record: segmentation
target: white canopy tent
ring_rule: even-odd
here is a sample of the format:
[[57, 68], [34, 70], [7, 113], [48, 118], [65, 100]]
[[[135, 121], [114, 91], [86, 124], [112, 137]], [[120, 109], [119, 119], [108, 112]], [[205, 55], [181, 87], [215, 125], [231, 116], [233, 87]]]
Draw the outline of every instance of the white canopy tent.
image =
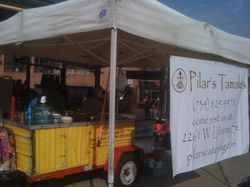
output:
[[113, 142], [114, 136], [115, 86], [116, 66], [141, 67], [167, 67], [169, 64], [169, 59], [170, 55], [217, 61], [228, 63], [243, 64], [250, 64], [250, 40], [226, 33], [206, 23], [196, 21], [177, 12], [154, 0], [70, 0], [65, 2], [45, 7], [23, 10], [7, 20], [0, 23], [0, 52], [54, 59], [62, 61], [68, 61], [105, 66], [110, 66], [111, 70], [110, 81], [110, 103], [110, 120], [109, 124], [110, 130], [110, 142], [109, 169], [110, 177], [109, 181], [112, 185], [114, 147]]
[[70, 0], [65, 2], [41, 8], [27, 9], [21, 11], [16, 15], [9, 19], [0, 23], [0, 51], [39, 57], [58, 59], [58, 60], [88, 63], [109, 66], [110, 62], [110, 43], [111, 37], [110, 30], [114, 28], [118, 29], [117, 54], [117, 65], [128, 66], [144, 66], [163, 67], [167, 65], [166, 56], [172, 55], [196, 58], [201, 59], [250, 64], [250, 57], [248, 54], [250, 46], [250, 40], [245, 38], [235, 36], [224, 32], [206, 23], [196, 21], [177, 12], [154, 0], [121, 0], [117, 1], [113, 0]]

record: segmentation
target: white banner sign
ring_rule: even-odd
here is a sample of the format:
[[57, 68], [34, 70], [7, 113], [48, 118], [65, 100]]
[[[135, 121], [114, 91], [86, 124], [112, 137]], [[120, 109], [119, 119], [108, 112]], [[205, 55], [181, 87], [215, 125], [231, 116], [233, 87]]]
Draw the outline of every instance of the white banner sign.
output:
[[249, 149], [249, 129], [248, 106], [248, 72], [247, 68], [216, 62], [193, 59], [177, 57], [172, 57], [170, 63], [170, 114], [171, 136], [171, 141], [173, 165], [173, 177], [177, 174], [193, 170], [231, 157], [247, 153]]

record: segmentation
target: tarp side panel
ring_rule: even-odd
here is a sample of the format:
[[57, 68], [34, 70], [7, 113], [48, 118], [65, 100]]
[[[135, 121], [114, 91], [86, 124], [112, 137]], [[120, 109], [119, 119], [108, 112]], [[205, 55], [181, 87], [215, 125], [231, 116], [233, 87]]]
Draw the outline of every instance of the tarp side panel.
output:
[[[0, 32], [0, 45], [8, 43], [13, 43], [32, 40], [37, 39], [48, 38], [76, 33], [78, 33], [107, 28], [113, 26], [113, 18], [114, 6], [110, 6], [107, 0], [100, 0], [96, 1], [90, 0], [71, 0], [65, 2], [43, 7], [30, 9], [25, 9], [10, 19], [0, 23], [0, 29], [5, 28], [4, 32]], [[18, 30], [19, 34], [14, 34], [14, 36], [10, 37], [10, 33], [17, 32]], [[20, 25], [17, 29], [17, 22]], [[20, 37], [17, 39], [16, 37]]]
[[225, 58], [248, 64], [250, 64], [250, 57], [248, 54], [250, 50], [250, 40], [248, 39], [229, 34], [214, 27], [206, 23], [196, 21], [183, 15], [156, 1], [148, 0], [138, 0], [136, 1], [122, 0], [117, 2], [117, 28], [118, 28], [132, 34], [170, 45], [172, 45], [178, 48], [182, 48], [194, 51], [199, 51], [204, 54], [212, 54], [221, 56]]

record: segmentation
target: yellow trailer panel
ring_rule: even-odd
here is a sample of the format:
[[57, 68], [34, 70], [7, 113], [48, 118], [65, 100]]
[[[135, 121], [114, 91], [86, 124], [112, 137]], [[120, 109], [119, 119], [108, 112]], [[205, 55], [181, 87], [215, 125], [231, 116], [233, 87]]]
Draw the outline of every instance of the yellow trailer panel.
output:
[[84, 126], [80, 127], [67, 127], [63, 128], [49, 129], [35, 130], [35, 158], [36, 174], [38, 175], [42, 174], [70, 168], [88, 164], [88, 145], [89, 140], [88, 136], [89, 128], [88, 126]]
[[[120, 147], [134, 144], [134, 143], [135, 123], [136, 122], [130, 121], [132, 122], [124, 122], [116, 123], [115, 130], [115, 147]], [[96, 165], [99, 166], [99, 165], [103, 165], [106, 163], [108, 156], [108, 147], [109, 135], [108, 124], [104, 124], [104, 126], [102, 136], [101, 146], [98, 152], [98, 156], [96, 161]], [[99, 129], [99, 125], [91, 125], [90, 142], [90, 155], [90, 159], [93, 164], [93, 160], [95, 155], [95, 149], [96, 143], [98, 139]]]
[[[85, 123], [57, 125], [53, 124], [41, 125], [33, 125], [29, 126], [22, 124], [15, 123], [14, 125], [9, 125], [14, 122], [5, 123], [9, 120], [5, 120], [4, 126], [13, 130], [15, 135], [17, 159], [17, 169], [26, 172], [27, 176], [36, 176], [79, 167], [84, 166], [92, 168], [94, 162], [95, 150], [99, 132], [100, 125], [97, 123], [95, 124]], [[131, 120], [116, 122], [115, 133], [115, 147], [120, 147], [134, 144], [135, 122]], [[108, 124], [104, 124], [103, 134], [101, 144], [96, 162], [97, 166], [105, 165], [108, 157], [108, 143], [109, 135]]]

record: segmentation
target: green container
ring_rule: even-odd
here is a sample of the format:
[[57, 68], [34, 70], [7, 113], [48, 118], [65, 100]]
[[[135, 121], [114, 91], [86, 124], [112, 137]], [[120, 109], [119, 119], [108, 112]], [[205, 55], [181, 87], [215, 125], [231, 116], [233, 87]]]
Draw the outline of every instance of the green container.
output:
[[52, 107], [44, 106], [46, 105], [42, 105], [40, 106], [35, 106], [33, 109], [32, 124], [46, 124], [53, 123], [54, 120], [52, 112]]

